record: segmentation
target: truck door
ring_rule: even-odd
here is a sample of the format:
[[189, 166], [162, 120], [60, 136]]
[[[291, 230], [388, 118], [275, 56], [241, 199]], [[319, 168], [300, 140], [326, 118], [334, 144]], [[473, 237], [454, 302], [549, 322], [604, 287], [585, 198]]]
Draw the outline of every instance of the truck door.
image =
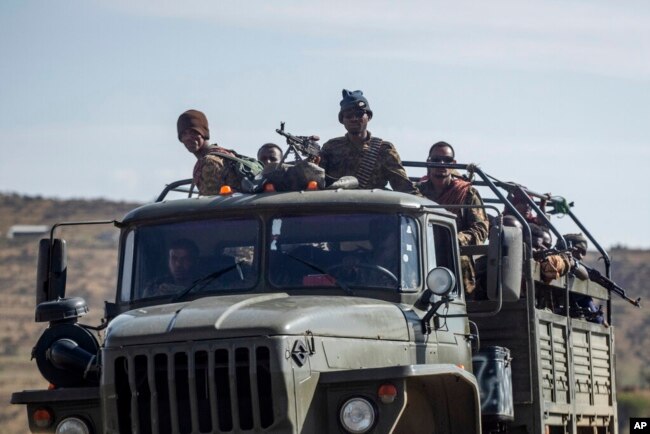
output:
[[[458, 258], [458, 246], [453, 225], [432, 220], [427, 221], [427, 247], [428, 267], [427, 272], [436, 267], [445, 267], [452, 271], [456, 279], [456, 284], [451, 294], [454, 299], [450, 304], [447, 312], [441, 311], [441, 315], [452, 314], [465, 314], [462, 286], [462, 277], [460, 273]], [[439, 345], [440, 362], [449, 361], [457, 362], [459, 358], [470, 361], [470, 347], [465, 338], [466, 330], [465, 331], [466, 317], [441, 318], [436, 334]]]

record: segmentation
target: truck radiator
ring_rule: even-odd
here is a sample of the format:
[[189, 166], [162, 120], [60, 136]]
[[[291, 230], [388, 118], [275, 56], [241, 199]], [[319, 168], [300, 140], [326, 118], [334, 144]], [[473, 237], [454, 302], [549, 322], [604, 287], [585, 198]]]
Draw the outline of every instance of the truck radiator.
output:
[[203, 349], [121, 356], [115, 360], [115, 381], [120, 433], [164, 434], [181, 433], [222, 433], [264, 429], [273, 424], [274, 419], [270, 367], [270, 349], [262, 346], [257, 348], [247, 347]]

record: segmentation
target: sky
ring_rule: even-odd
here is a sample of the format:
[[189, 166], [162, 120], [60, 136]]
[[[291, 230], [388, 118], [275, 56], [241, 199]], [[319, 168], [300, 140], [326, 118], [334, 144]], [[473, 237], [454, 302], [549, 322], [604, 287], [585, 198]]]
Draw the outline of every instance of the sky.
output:
[[[650, 2], [581, 0], [403, 1], [317, 1], [117, 0], [78, 0], [42, 1], [2, 0], [0, 10], [0, 191], [60, 198], [102, 198], [150, 202], [170, 181], [189, 177], [195, 160], [177, 140], [176, 123], [179, 114], [191, 107], [207, 113], [212, 141], [252, 157], [264, 142], [284, 143], [275, 131], [284, 120], [288, 131], [298, 135], [318, 134], [324, 140], [345, 133], [337, 118], [342, 88], [363, 91], [374, 114], [368, 130], [395, 144], [403, 160], [424, 160], [431, 144], [442, 139], [454, 145], [459, 163], [475, 163], [498, 179], [520, 183], [535, 191], [563, 196], [576, 205], [573, 211], [605, 247], [650, 248], [650, 207], [645, 174], [650, 162]], [[422, 176], [422, 169], [412, 169], [409, 175]], [[572, 232], [567, 219], [559, 224]]]

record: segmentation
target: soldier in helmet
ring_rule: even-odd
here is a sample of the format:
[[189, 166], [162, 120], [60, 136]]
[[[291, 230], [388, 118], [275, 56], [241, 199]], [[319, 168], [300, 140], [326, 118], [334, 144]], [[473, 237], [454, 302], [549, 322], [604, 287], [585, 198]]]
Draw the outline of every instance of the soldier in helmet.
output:
[[373, 113], [362, 91], [351, 91], [343, 89], [342, 93], [343, 97], [340, 103], [339, 121], [347, 131], [346, 135], [327, 141], [322, 148], [320, 166], [324, 168], [328, 179], [328, 184], [344, 176], [356, 176], [359, 181], [359, 188], [384, 188], [388, 182], [393, 190], [409, 193], [418, 194], [413, 184], [409, 179], [393, 144], [389, 142], [373, 136], [367, 129], [368, 122], [372, 119]]
[[[550, 255], [539, 261], [540, 265], [540, 275], [543, 282], [548, 283], [565, 275], [570, 271], [572, 262], [568, 254], [563, 253]], [[552, 237], [550, 231], [546, 226], [533, 223], [529, 223], [532, 237], [532, 246], [534, 251], [542, 252], [551, 248], [552, 244]]]
[[[605, 312], [602, 310], [602, 306], [597, 307], [592, 297], [585, 295], [570, 293], [570, 302], [571, 308], [570, 312], [572, 317], [583, 317], [588, 321], [608, 326], [605, 316]], [[580, 262], [586, 254], [588, 245], [586, 237], [581, 233], [563, 235], [574, 259], [571, 273], [577, 278], [581, 280], [589, 280], [589, 274], [587, 270]]]
[[572, 270], [572, 273], [581, 280], [588, 280], [588, 271], [579, 263], [584, 257], [586, 255], [588, 244], [586, 237], [580, 233], [576, 234], [570, 234], [562, 235], [567, 243], [567, 247], [571, 249], [572, 256], [575, 260], [575, 265]]
[[218, 194], [221, 187], [227, 184], [234, 191], [240, 191], [243, 177], [235, 170], [234, 161], [223, 156], [225, 155], [235, 156], [234, 152], [215, 145], [210, 145], [208, 141], [210, 137], [207, 118], [204, 113], [197, 110], [187, 110], [179, 116], [177, 123], [178, 138], [197, 159], [193, 171], [193, 182], [197, 187], [201, 195], [213, 195]]

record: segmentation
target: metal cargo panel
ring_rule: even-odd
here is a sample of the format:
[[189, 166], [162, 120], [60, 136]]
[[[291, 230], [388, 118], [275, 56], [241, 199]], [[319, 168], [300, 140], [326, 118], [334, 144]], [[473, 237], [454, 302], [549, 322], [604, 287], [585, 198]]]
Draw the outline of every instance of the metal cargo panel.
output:
[[555, 404], [565, 404], [570, 403], [567, 344], [567, 325], [541, 319], [539, 323], [538, 328], [540, 343], [540, 371], [542, 392], [544, 400]]
[[612, 402], [612, 388], [611, 373], [614, 369], [611, 365], [611, 341], [609, 330], [581, 321], [573, 320], [572, 325], [572, 337], [571, 341], [574, 358], [574, 370], [576, 394], [576, 404], [580, 406], [610, 406]]

